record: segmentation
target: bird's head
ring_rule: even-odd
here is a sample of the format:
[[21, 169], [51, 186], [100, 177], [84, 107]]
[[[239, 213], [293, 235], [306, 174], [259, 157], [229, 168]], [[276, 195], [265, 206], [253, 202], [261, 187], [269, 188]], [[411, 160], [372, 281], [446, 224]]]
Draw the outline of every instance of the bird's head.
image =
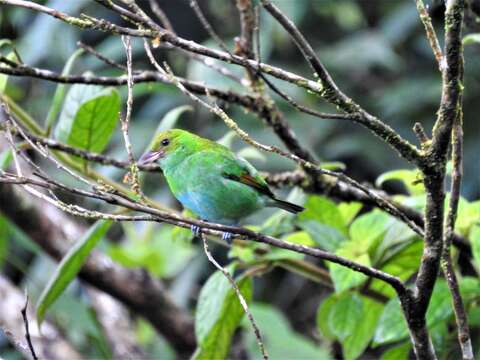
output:
[[140, 166], [157, 162], [163, 170], [165, 170], [176, 165], [190, 155], [197, 151], [198, 151], [202, 139], [196, 135], [180, 129], [172, 129], [161, 132], [155, 136], [148, 151], [143, 154], [139, 160]]

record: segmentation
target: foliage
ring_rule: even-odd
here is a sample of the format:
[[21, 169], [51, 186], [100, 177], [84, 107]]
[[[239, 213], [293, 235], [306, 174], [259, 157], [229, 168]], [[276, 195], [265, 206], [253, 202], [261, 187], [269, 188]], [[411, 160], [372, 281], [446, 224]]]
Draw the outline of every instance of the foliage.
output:
[[[0, 212], [0, 266], [2, 271], [11, 267], [21, 272], [34, 298], [39, 326], [46, 317], [60, 326], [67, 337], [89, 357], [112, 357], [109, 346], [88, 298], [74, 280], [94, 246], [116, 264], [129, 268], [141, 268], [165, 282], [177, 305], [194, 317], [197, 348], [192, 359], [229, 358], [238, 343], [251, 359], [261, 358], [253, 331], [232, 288], [221, 272], [208, 269], [203, 251], [188, 229], [157, 223], [124, 223], [117, 225], [108, 220], [88, 224], [89, 230], [76, 241], [52, 274], [50, 260], [27, 234]], [[302, 254], [256, 242], [236, 241], [225, 256], [224, 244], [216, 246], [212, 251], [234, 277], [258, 324], [271, 358], [354, 359], [381, 354], [381, 359], [408, 359], [411, 348], [407, 326], [394, 290], [383, 282], [334, 263], [316, 262]], [[345, 85], [348, 94], [393, 123], [401, 134], [411, 134], [412, 119], [429, 125], [440, 94], [439, 79], [412, 3], [382, 2], [374, 12], [369, 4], [326, 0], [321, 3], [305, 1], [279, 3], [310, 37], [335, 78]], [[303, 202], [305, 210], [296, 217], [281, 211], [266, 210], [247, 220], [244, 226], [294, 244], [314, 247], [394, 275], [406, 282], [416, 275], [424, 246], [418, 235], [396, 217], [358, 202], [334, 200], [327, 196], [305, 193], [298, 186], [290, 194], [289, 201]], [[33, 114], [42, 133], [73, 147], [126, 160], [119, 122], [127, 89], [80, 84], [52, 86], [0, 74], [0, 96], [19, 106], [14, 115]], [[394, 200], [423, 212], [425, 193], [421, 173], [392, 158], [384, 145], [350, 126], [310, 119], [273, 95], [301, 140], [321, 159], [339, 160], [321, 163], [324, 168], [342, 169], [381, 188], [397, 193]], [[135, 106], [130, 132], [135, 155], [142, 153], [157, 132], [180, 126], [223, 143], [265, 171], [275, 172], [292, 166], [280, 157], [260, 152], [242, 143], [207, 113], [186, 103], [186, 98], [166, 84], [135, 84], [134, 91]], [[49, 49], [61, 25], [48, 19], [35, 18], [34, 24], [14, 41], [0, 39], [0, 53], [10, 60], [21, 64], [15, 53], [16, 47], [28, 63], [62, 69], [62, 75], [79, 74], [86, 68], [106, 76], [122, 76], [124, 71], [105, 66], [73, 47], [56, 47], [52, 54], [41, 51], [39, 39], [48, 39]], [[455, 321], [447, 284], [440, 278], [435, 285], [426, 320], [441, 359], [453, 353]], [[480, 274], [480, 200], [470, 201], [478, 197], [479, 178], [468, 176], [460, 200], [455, 229], [468, 240], [472, 250], [471, 267]], [[261, 13], [261, 61], [282, 64], [301, 73], [310, 70], [296, 62], [288, 36]], [[241, 91], [242, 87], [202, 64], [166, 52], [165, 56], [175, 73], [228, 90]], [[478, 87], [478, 62], [468, 60], [478, 53], [479, 33], [469, 34], [462, 39], [467, 51], [466, 82], [474, 82], [465, 94], [466, 118], [476, 113]], [[153, 356], [175, 359], [173, 347], [146, 322], [135, 315], [137, 341]], [[112, 193], [121, 188], [125, 171], [100, 166], [74, 156], [65, 157], [83, 177], [95, 173], [96, 186], [109, 186], [102, 179], [112, 179]], [[480, 280], [468, 272], [459, 274], [459, 282], [472, 329], [480, 329]], [[209, 1], [209, 15], [229, 45], [238, 30], [224, 1]], [[228, 113], [257, 140], [269, 144], [277, 142], [263, 124], [245, 112], [232, 107]], [[145, 192], [159, 204], [176, 208], [162, 177], [157, 174], [141, 175]], [[119, 62], [125, 61], [120, 39], [109, 36], [96, 38], [86, 35], [99, 51]], [[477, 172], [476, 131], [465, 132], [465, 174]], [[287, 90], [297, 100], [322, 111], [332, 111], [313, 95], [293, 87]], [[24, 27], [31, 19], [24, 11], [8, 10], [8, 23], [16, 28]], [[14, 159], [11, 150], [0, 152], [0, 170], [8, 169]], [[199, 36], [198, 26], [190, 23], [186, 33], [210, 47], [216, 44]], [[94, 5], [80, 1], [62, 4], [67, 12]], [[64, 35], [72, 45], [81, 35], [70, 29]], [[86, 199], [95, 210], [103, 211], [110, 206]], [[144, 50], [140, 41], [133, 41], [134, 58]], [[182, 22], [182, 5], [170, 5]], [[150, 64], [144, 59], [135, 59], [135, 66], [146, 68]], [[236, 76], [243, 76], [242, 69], [225, 64]], [[474, 349], [480, 348], [479, 339], [474, 339]], [[317, 17], [324, 26], [318, 31]], [[51, 172], [57, 171], [43, 163]]]

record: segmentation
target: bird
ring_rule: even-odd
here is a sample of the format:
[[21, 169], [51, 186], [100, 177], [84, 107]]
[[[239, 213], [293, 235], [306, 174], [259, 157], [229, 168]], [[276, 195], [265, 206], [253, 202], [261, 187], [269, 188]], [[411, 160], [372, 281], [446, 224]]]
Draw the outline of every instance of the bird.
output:
[[[224, 225], [237, 226], [242, 219], [265, 207], [276, 207], [295, 214], [305, 210], [301, 206], [276, 198], [266, 182], [248, 161], [238, 156], [228, 148], [218, 143], [181, 129], [170, 129], [158, 133], [154, 138], [149, 148], [138, 160], [139, 165], [158, 163], [172, 193], [179, 202], [202, 220], [208, 222], [218, 223]], [[232, 240], [232, 233], [224, 232], [222, 238], [230, 245]], [[201, 229], [197, 226], [192, 226], [193, 235], [199, 235]]]

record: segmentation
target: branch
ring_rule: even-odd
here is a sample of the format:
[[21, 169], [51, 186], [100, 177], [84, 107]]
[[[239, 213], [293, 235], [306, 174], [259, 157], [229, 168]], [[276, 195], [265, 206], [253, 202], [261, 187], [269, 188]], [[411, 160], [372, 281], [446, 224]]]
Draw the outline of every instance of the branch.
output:
[[454, 235], [455, 224], [457, 217], [458, 206], [460, 198], [462, 177], [463, 175], [463, 112], [460, 110], [454, 125], [452, 133], [452, 161], [453, 165], [450, 198], [446, 219], [442, 259], [441, 264], [451, 295], [458, 331], [458, 338], [462, 353], [463, 360], [473, 360], [474, 358], [469, 326], [464, 304], [461, 296], [458, 282], [451, 256], [451, 246]]
[[[88, 283], [118, 299], [132, 310], [145, 317], [169, 341], [179, 354], [185, 357], [189, 357], [195, 348], [193, 321], [185, 311], [177, 307], [168, 294], [162, 282], [141, 269], [126, 269], [113, 262], [107, 257], [99, 252], [93, 251], [84, 265], [79, 276]], [[52, 205], [28, 196], [17, 188], [0, 184], [0, 210], [22, 229], [54, 259], [59, 260], [65, 255], [70, 246], [68, 240], [78, 239], [86, 230], [74, 222], [61, 211]]]
[[201, 238], [203, 243], [205, 253], [209, 261], [224, 275], [231, 285], [247, 317], [253, 328], [256, 339], [260, 349], [260, 351], [264, 360], [268, 360], [269, 357], [265, 348], [264, 343], [260, 331], [244, 297], [243, 296], [238, 286], [230, 273], [215, 260], [212, 255], [209, 249], [206, 237], [204, 234], [201, 234]]
[[444, 68], [445, 68], [445, 64], [441, 48], [437, 37], [430, 17], [427, 10], [424, 5], [423, 0], [416, 0], [416, 5], [419, 16], [424, 26], [427, 38], [436, 60], [440, 71], [443, 72]]
[[23, 308], [21, 310], [21, 314], [23, 319], [25, 330], [25, 336], [31, 355], [32, 356], [34, 360], [38, 360], [38, 357], [33, 346], [30, 334], [28, 317], [27, 310], [29, 300], [28, 295], [26, 292], [25, 299], [25, 304]]
[[[25, 331], [25, 324], [21, 314], [22, 310], [25, 306], [25, 295], [5, 277], [0, 274], [0, 294], [2, 294], [2, 310], [0, 313], [0, 331], [19, 351], [27, 360], [32, 357], [27, 344], [23, 342]], [[61, 333], [52, 323], [45, 321], [42, 325], [42, 335], [38, 334], [38, 329], [34, 315], [31, 311], [27, 309], [25, 315], [29, 317], [31, 328], [29, 329], [32, 345], [35, 349], [36, 353], [42, 359], [82, 359], [82, 357], [66, 339], [62, 337]], [[0, 207], [4, 208], [3, 203], [0, 203]]]
[[[284, 13], [269, 0], [261, 0], [263, 6], [279, 23], [287, 32], [291, 37], [314, 72], [314, 75], [319, 78], [321, 88], [320, 92], [316, 91], [320, 96], [335, 105], [348, 114], [352, 114], [356, 115], [352, 120], [366, 127], [397, 151], [402, 157], [411, 162], [417, 164], [421, 156], [417, 149], [411, 144], [400, 136], [397, 132], [377, 118], [371, 115], [363, 109], [339, 89], [317, 56], [314, 50], [295, 25]], [[269, 75], [274, 75], [266, 71]]]

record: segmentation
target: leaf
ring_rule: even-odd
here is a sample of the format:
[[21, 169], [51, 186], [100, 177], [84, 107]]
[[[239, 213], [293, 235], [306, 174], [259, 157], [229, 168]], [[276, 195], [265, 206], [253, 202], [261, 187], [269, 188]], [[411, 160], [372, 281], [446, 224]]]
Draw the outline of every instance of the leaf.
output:
[[45, 314], [48, 309], [64, 291], [80, 270], [83, 264], [93, 248], [106, 233], [113, 222], [110, 220], [100, 220], [95, 223], [69, 251], [62, 259], [54, 274], [40, 296], [37, 307], [37, 317], [39, 329], [44, 318]]
[[341, 294], [333, 294], [326, 298], [321, 304], [317, 312], [317, 325], [320, 333], [330, 340], [338, 340], [341, 342], [345, 359], [357, 359], [365, 350], [374, 335], [376, 326], [382, 310], [382, 305], [372, 300], [354, 293], [349, 292], [345, 292]]
[[480, 225], [476, 225], [471, 228], [469, 237], [472, 245], [472, 249], [473, 255], [477, 268], [480, 268]]
[[339, 295], [334, 293], [325, 298], [320, 305], [317, 311], [316, 320], [318, 330], [320, 334], [326, 338], [331, 340], [335, 340], [335, 335], [330, 328], [329, 316], [333, 307], [334, 307], [338, 300]]
[[341, 246], [347, 239], [343, 234], [336, 229], [317, 222], [313, 220], [304, 220], [299, 222], [299, 226], [302, 230], [306, 231], [315, 242], [319, 246], [325, 250], [333, 252]]
[[174, 127], [183, 113], [187, 112], [191, 112], [193, 111], [193, 107], [189, 105], [182, 105], [184, 106], [179, 106], [167, 112], [162, 119], [159, 124], [156, 130], [155, 134], [174, 128]]
[[304, 206], [305, 210], [299, 214], [298, 218], [300, 222], [307, 220], [314, 220], [322, 224], [329, 226], [338, 230], [343, 234], [347, 235], [347, 227], [343, 217], [336, 204], [325, 197], [313, 195], [308, 197]]
[[345, 339], [342, 343], [343, 352], [346, 360], [352, 360], [356, 359], [364, 352], [374, 335], [377, 324], [383, 309], [383, 305], [373, 300], [362, 296], [361, 299], [363, 303], [362, 310], [362, 315], [359, 322], [355, 326], [352, 331]]
[[[47, 130], [47, 134], [49, 134], [58, 115], [61, 109], [62, 104], [65, 97], [66, 84], [58, 84], [53, 98], [52, 103], [45, 122]], [[79, 49], [73, 53], [67, 61], [62, 71], [62, 76], [66, 76], [70, 74], [72, 68], [77, 58], [83, 53], [83, 49]]]
[[386, 213], [376, 210], [358, 217], [352, 224], [349, 231], [350, 235], [350, 240], [366, 251], [369, 250], [375, 249], [382, 238], [388, 229], [389, 223], [391, 223], [391, 218]]
[[[193, 357], [195, 359], [223, 359], [227, 357], [232, 337], [241, 320], [244, 315], [244, 311], [230, 283], [220, 271], [216, 271], [207, 281], [200, 292], [195, 318], [195, 331], [198, 347]], [[251, 301], [252, 295], [252, 279], [244, 277], [237, 281], [238, 286], [247, 303]], [[233, 267], [229, 267], [229, 271], [233, 271]]]
[[[265, 345], [271, 359], [326, 360], [332, 359], [327, 348], [318, 346], [314, 342], [294, 331], [285, 317], [279, 310], [270, 305], [264, 304], [254, 303], [250, 308], [253, 315], [261, 331]], [[249, 358], [253, 360], [259, 360], [263, 359], [258, 348], [258, 345], [249, 325], [246, 319], [242, 322], [246, 328], [248, 327], [248, 332], [244, 333], [245, 339], [245, 344], [249, 354]]]
[[9, 239], [10, 233], [9, 224], [5, 218], [6, 217], [4, 217], [0, 215], [0, 268], [3, 268], [3, 264], [6, 258], [7, 258], [9, 243]]
[[[1, 74], [0, 72], [0, 94], [5, 93], [6, 88], [8, 80], [8, 75], [6, 74]], [[16, 57], [14, 52], [10, 52], [6, 57], [8, 60], [12, 60], [13, 61]], [[9, 66], [2, 63], [0, 63], [0, 67]]]
[[351, 222], [362, 208], [363, 206], [364, 205], [358, 202], [343, 202], [338, 205], [338, 209], [340, 212], [343, 218], [345, 223], [348, 224]]
[[336, 303], [329, 309], [328, 320], [329, 327], [333, 335], [338, 339], [343, 342], [347, 336], [351, 335], [355, 328], [361, 320], [363, 315], [363, 302], [359, 295], [354, 293], [346, 292], [338, 296]]
[[245, 147], [243, 148], [237, 152], [237, 155], [242, 158], [249, 160], [256, 160], [261, 162], [265, 162], [267, 159], [265, 155], [257, 149], [255, 148], [249, 147]]
[[[418, 269], [418, 265], [420, 262], [422, 256], [423, 244], [421, 240], [417, 238], [416, 240], [407, 242], [405, 246], [399, 247], [397, 253], [393, 254], [391, 258], [381, 267], [381, 270], [390, 274], [396, 276], [405, 281], [413, 275]], [[395, 291], [388, 285], [384, 282], [376, 279], [372, 281], [371, 288], [379, 292], [388, 297], [392, 297], [396, 295]]]
[[462, 41], [463, 45], [480, 44], [480, 33], [472, 33], [474, 34], [469, 34], [464, 37]]
[[455, 225], [455, 229], [459, 231], [463, 235], [467, 237], [470, 230], [475, 224], [480, 224], [480, 200], [469, 202], [461, 197], [459, 202], [458, 209], [458, 214]]
[[[363, 274], [346, 267], [333, 263], [328, 264], [336, 293], [340, 293], [346, 290], [359, 285], [365, 281], [368, 278]], [[355, 242], [350, 241], [345, 243], [336, 251], [336, 255], [338, 255], [366, 266], [371, 266], [371, 264], [369, 256], [365, 249], [359, 248]]]
[[3, 170], [6, 171], [13, 159], [13, 155], [11, 149], [5, 149], [0, 155], [0, 170]]
[[117, 90], [113, 88], [104, 88], [97, 86], [92, 86], [79, 84], [75, 84], [70, 89], [66, 97], [60, 117], [55, 130], [55, 137], [60, 141], [72, 146], [85, 150], [98, 153], [102, 152], [108, 143], [118, 122], [120, 106], [120, 97]]
[[[375, 333], [374, 342], [375, 345], [381, 345], [401, 340], [408, 336], [408, 331], [398, 298], [394, 297], [387, 303], [381, 316]], [[438, 280], [434, 288], [432, 296], [426, 316], [428, 328], [432, 328], [438, 325], [452, 315], [452, 311], [449, 290], [444, 280]]]
[[425, 193], [425, 189], [421, 180], [419, 172], [415, 170], [401, 169], [387, 172], [378, 177], [375, 183], [376, 186], [379, 187], [387, 181], [396, 180], [402, 182], [411, 195], [422, 195]]
[[391, 348], [384, 352], [381, 357], [380, 360], [408, 360], [411, 348], [411, 346], [410, 342], [406, 342], [401, 345], [394, 347]]

